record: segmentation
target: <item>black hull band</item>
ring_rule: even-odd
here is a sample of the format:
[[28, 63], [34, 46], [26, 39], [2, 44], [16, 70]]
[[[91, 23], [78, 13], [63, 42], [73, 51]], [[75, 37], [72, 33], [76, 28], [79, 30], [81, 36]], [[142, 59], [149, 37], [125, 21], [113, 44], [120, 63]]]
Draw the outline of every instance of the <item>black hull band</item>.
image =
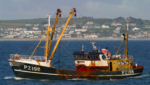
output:
[[[55, 80], [62, 80], [78, 78], [84, 79], [95, 80], [102, 80], [119, 79], [123, 79], [129, 77], [137, 76], [141, 75], [143, 71], [143, 67], [135, 69], [134, 69], [131, 71], [127, 70], [129, 71], [124, 71], [108, 72], [92, 71], [78, 71], [66, 70], [58, 69], [50, 67], [46, 67], [37, 65], [22, 63], [11, 62], [13, 63], [13, 64], [12, 68], [16, 76], [17, 77], [33, 79], [38, 79]], [[30, 68], [27, 67], [31, 66], [30, 67]], [[132, 72], [133, 70], [133, 74]]]

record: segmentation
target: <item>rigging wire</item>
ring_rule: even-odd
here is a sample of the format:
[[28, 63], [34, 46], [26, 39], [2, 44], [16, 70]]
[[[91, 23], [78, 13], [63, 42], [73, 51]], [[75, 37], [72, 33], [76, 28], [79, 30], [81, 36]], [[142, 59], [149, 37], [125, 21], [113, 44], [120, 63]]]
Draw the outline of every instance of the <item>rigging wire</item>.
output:
[[[78, 49], [78, 35], [77, 37], [77, 51]], [[75, 18], [76, 20], [76, 27], [77, 25], [77, 18]]]
[[69, 51], [64, 48], [66, 52], [67, 51], [69, 55], [70, 54], [73, 58], [72, 54], [69, 53], [71, 52], [68, 52]]
[[[60, 47], [61, 41], [59, 44], [59, 70], [60, 68]], [[61, 25], [61, 19], [60, 17], [60, 22], [59, 22]]]
[[[64, 52], [59, 51], [61, 52], [63, 56], [67, 58], [63, 53]], [[72, 63], [72, 62], [67, 59], [68, 62]], [[71, 59], [71, 58], [70, 57], [70, 59]]]
[[34, 42], [32, 41], [22, 49], [18, 52], [16, 53], [20, 53], [21, 52], [27, 47], [31, 44], [31, 42]]
[[66, 50], [69, 49], [70, 51], [74, 51], [70, 49], [66, 46], [61, 45], [65, 50], [65, 47], [68, 48]]
[[[65, 68], [71, 67], [74, 68], [71, 66], [76, 66], [73, 64], [69, 65], [65, 64], [64, 63], [60, 61], [60, 57], [59, 56], [59, 61], [58, 61], [53, 64], [57, 64], [58, 62], [59, 66], [59, 70], [60, 68], [60, 63], [68, 67]], [[61, 50], [59, 50], [62, 54], [62, 55], [66, 57]], [[68, 58], [65, 59], [70, 63], [72, 63], [72, 62], [68, 60]], [[59, 54], [60, 56], [60, 53]]]
[[62, 12], [61, 12], [65, 17], [66, 19], [66, 15]]
[[70, 43], [70, 39], [67, 44], [65, 46], [61, 45], [63, 47], [69, 46], [67, 45]]
[[79, 11], [75, 11], [78, 12], [83, 18], [83, 16]]
[[[87, 38], [84, 39], [89, 42], [92, 41]], [[77, 13], [83, 17], [83, 16], [78, 10]]]
[[66, 66], [68, 66], [63, 69], [65, 69], [69, 67], [73, 68], [74, 67], [71, 67], [76, 65], [69, 65], [63, 63], [63, 62], [59, 62], [61, 63]]
[[34, 42], [30, 48], [29, 48], [25, 54], [26, 56], [27, 54], [31, 49], [34, 45], [36, 45], [36, 41], [35, 43]]

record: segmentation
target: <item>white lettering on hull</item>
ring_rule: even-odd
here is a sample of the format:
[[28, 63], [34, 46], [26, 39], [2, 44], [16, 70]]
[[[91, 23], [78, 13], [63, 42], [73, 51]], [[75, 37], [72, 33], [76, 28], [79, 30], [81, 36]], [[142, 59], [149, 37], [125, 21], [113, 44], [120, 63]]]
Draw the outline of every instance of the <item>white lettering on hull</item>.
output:
[[26, 70], [33, 71], [41, 71], [40, 67], [32, 66], [30, 66], [24, 65], [24, 69]]
[[120, 71], [122, 72], [122, 75], [129, 75], [134, 74], [134, 71], [132, 70], [128, 70], [124, 71]]

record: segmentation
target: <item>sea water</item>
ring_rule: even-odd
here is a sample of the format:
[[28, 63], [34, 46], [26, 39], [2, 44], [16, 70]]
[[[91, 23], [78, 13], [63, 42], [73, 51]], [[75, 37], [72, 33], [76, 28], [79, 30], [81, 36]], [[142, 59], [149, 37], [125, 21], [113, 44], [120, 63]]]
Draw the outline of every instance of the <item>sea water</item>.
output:
[[[21, 55], [31, 55], [32, 53], [39, 41], [0, 41], [0, 85], [101, 85], [99, 84], [108, 85], [117, 85], [115, 84], [122, 85], [126, 85], [124, 84], [133, 85], [149, 85], [150, 83], [150, 67], [149, 62], [150, 64], [150, 41], [134, 41], [130, 40], [128, 44], [128, 53], [129, 55], [133, 55], [134, 61], [136, 63], [145, 67], [141, 76], [134, 77], [130, 77], [125, 79], [112, 79], [104, 81], [100, 80], [94, 80], [81, 79], [77, 78], [69, 80], [36, 80], [24, 78], [15, 77], [15, 76], [8, 62], [9, 57], [10, 59], [10, 54], [15, 54], [17, 53]], [[82, 45], [84, 45], [84, 49], [87, 51], [92, 51], [93, 48], [91, 43], [89, 42], [96, 42], [95, 45], [98, 49], [102, 49], [108, 47], [108, 49], [111, 53], [112, 54], [116, 54], [117, 51], [115, 47], [114, 49], [114, 46], [119, 47], [121, 42], [122, 41], [95, 41], [87, 40], [81, 41], [77, 40], [71, 41], [67, 40], [69, 41], [61, 41], [58, 47], [57, 48], [56, 53], [55, 53], [53, 58], [52, 65], [56, 67], [57, 68], [71, 70], [75, 70], [75, 65], [73, 61], [73, 57], [72, 55], [73, 51], [78, 51], [82, 49]], [[35, 53], [36, 56], [42, 56], [44, 53], [44, 49], [39, 47]], [[123, 53], [124, 51], [124, 49], [125, 43], [123, 43], [120, 49]], [[40, 45], [40, 46], [44, 46], [45, 42], [43, 40], [42, 42]], [[55, 40], [52, 44], [52, 46], [53, 48], [56, 42]], [[117, 54], [121, 54], [120, 52]]]

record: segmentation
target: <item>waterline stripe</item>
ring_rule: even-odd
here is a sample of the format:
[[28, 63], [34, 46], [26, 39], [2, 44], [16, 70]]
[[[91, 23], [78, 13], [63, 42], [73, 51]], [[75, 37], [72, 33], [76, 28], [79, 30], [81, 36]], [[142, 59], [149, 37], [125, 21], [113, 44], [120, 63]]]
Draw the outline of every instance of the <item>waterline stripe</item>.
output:
[[16, 71], [28, 73], [40, 74], [53, 75], [58, 75], [58, 74], [46, 73], [38, 72], [34, 72], [30, 71], [20, 70], [14, 69], [14, 71]]
[[[32, 72], [33, 71], [17, 70], [17, 69], [14, 69], [14, 71], [18, 71], [18, 72], [25, 72], [25, 73], [34, 73], [34, 74], [45, 74], [45, 75], [59, 75], [59, 76], [62, 76], [65, 75], [65, 76], [73, 76], [73, 75], [67, 75], [67, 74], [53, 74], [54, 73]], [[96, 75], [97, 77], [107, 77], [108, 76], [109, 77], [109, 76], [133, 76], [133, 75], [137, 75], [141, 73], [136, 73], [136, 74], [126, 74], [126, 75]], [[74, 75], [74, 76], [83, 76], [84, 74], [83, 75]], [[95, 77], [95, 75], [89, 75], [89, 76], [94, 76]], [[87, 76], [88, 76], [88, 75]]]

